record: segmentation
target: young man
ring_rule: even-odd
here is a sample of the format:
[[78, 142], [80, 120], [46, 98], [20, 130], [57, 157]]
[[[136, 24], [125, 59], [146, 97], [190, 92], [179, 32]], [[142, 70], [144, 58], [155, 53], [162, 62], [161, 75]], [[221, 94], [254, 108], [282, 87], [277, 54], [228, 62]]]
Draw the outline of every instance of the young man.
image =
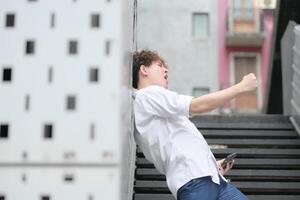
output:
[[226, 172], [232, 168], [233, 162], [227, 165], [224, 170], [221, 166], [223, 160], [217, 161], [216, 160], [203, 136], [188, 118], [192, 114], [201, 113], [213, 110], [228, 101], [234, 98], [240, 94], [254, 90], [257, 86], [257, 81], [254, 74], [249, 74], [245, 76], [241, 82], [233, 86], [223, 90], [194, 98], [193, 96], [180, 95], [167, 89], [168, 85], [168, 67], [162, 58], [155, 52], [147, 50], [133, 53], [133, 87], [137, 89], [134, 102], [135, 128], [135, 139], [147, 159], [153, 163], [158, 171], [166, 175], [167, 184], [174, 197], [180, 200], [245, 200], [248, 198], [227, 181], [223, 176]]

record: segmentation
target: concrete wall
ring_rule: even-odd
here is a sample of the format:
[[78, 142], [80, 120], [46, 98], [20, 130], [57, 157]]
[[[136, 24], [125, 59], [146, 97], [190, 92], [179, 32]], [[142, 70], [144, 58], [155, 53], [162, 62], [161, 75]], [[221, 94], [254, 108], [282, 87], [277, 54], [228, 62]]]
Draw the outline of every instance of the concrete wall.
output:
[[[127, 19], [129, 11], [133, 9], [131, 0], [98, 1], [94, 0], [90, 1], [71, 0], [67, 1], [54, 0], [48, 1], [38, 1], [1, 0], [0, 5], [0, 76], [0, 124], [2, 128], [0, 135], [0, 199], [41, 199], [44, 195], [52, 199], [86, 199], [90, 200], [105, 199], [115, 200], [120, 199], [131, 199], [132, 183], [127, 182], [132, 179], [132, 156], [135, 152], [130, 135], [131, 131], [130, 100], [130, 58], [132, 34], [132, 19]], [[68, 52], [68, 42], [75, 39], [78, 43], [78, 53], [72, 56]], [[68, 111], [66, 104], [68, 94], [76, 97], [76, 108]], [[95, 28], [90, 27], [92, 13], [100, 14], [100, 26]], [[25, 52], [27, 40], [33, 40], [35, 44], [34, 53], [29, 55]], [[15, 23], [13, 27], [6, 27], [6, 15], [12, 12], [15, 16]], [[44, 138], [44, 124], [51, 124], [53, 128], [52, 137]], [[98, 81], [90, 82], [90, 68], [98, 68]], [[8, 67], [11, 71], [11, 81], [4, 80], [4, 72]], [[54, 26], [51, 25], [51, 19], [54, 14]], [[4, 130], [8, 124], [8, 133]], [[52, 81], [48, 80], [52, 75]]]
[[[217, 47], [218, 41], [217, 8], [217, 0], [210, 1], [200, 0], [189, 0], [185, 1], [175, 0], [153, 0], [149, 1], [145, 0], [140, 0], [138, 3], [138, 29], [137, 40], [139, 49], [147, 48], [153, 50], [157, 50], [165, 59], [169, 66], [169, 89], [185, 94], [193, 95], [193, 87], [206, 87], [211, 91], [218, 90], [218, 70]], [[192, 37], [192, 17], [195, 12], [208, 14], [208, 37], [204, 39], [197, 39]]]

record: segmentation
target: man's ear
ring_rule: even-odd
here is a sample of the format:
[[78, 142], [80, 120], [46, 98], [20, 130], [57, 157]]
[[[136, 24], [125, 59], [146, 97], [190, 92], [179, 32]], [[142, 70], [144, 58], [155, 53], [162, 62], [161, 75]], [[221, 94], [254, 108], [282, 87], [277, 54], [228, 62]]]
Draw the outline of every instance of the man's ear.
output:
[[141, 75], [146, 76], [148, 75], [148, 67], [144, 66], [146, 65], [141, 65], [140, 67], [140, 71]]

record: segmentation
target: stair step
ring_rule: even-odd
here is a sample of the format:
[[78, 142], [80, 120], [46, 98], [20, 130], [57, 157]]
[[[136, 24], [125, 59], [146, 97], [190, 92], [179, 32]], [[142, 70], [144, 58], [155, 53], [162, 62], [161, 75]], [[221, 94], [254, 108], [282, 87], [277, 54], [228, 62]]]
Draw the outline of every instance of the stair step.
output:
[[257, 148], [261, 147], [266, 148], [299, 148], [300, 146], [300, 140], [294, 139], [206, 139], [207, 143], [211, 145], [224, 145], [229, 147], [230, 148], [249, 148], [249, 147], [253, 148]]
[[227, 149], [212, 149], [212, 151], [216, 158], [223, 158], [230, 154], [234, 153], [235, 151], [238, 155], [238, 158], [300, 158], [300, 149], [268, 149], [258, 148], [260, 149], [254, 148], [241, 148], [243, 149], [237, 148], [229, 148]]
[[190, 119], [192, 122], [203, 123], [209, 122], [210, 123], [241, 123], [245, 122], [256, 123], [265, 123], [263, 124], [269, 123], [286, 124], [290, 123], [290, 120], [288, 116], [278, 115], [268, 115], [260, 114], [258, 115], [232, 115], [234, 116], [226, 115], [200, 115], [191, 117]]
[[195, 126], [199, 129], [228, 129], [232, 130], [236, 129], [241, 130], [245, 129], [252, 130], [293, 130], [293, 128], [292, 124], [288, 123], [284, 124], [280, 124], [260, 123], [243, 122], [243, 123], [206, 123], [194, 122]]
[[[247, 169], [251, 168], [258, 169], [300, 169], [300, 159], [266, 159], [246, 158], [236, 158], [235, 160], [234, 169]], [[136, 160], [136, 164], [138, 168], [154, 168], [154, 165], [146, 159], [144, 158], [137, 158]]]
[[[298, 200], [300, 199], [300, 195], [247, 195], [247, 197], [251, 200]], [[134, 196], [134, 200], [175, 200], [175, 199], [172, 194], [135, 194]]]
[[219, 130], [203, 129], [199, 129], [202, 134], [206, 139], [213, 138], [241, 138], [245, 139], [249, 138], [258, 139], [268, 138], [275, 139], [294, 139], [298, 138], [298, 135], [296, 131], [292, 130]]
[[[254, 148], [226, 148], [224, 149], [212, 149], [212, 151], [216, 158], [223, 158], [232, 153], [236, 153], [238, 154], [238, 158], [300, 158], [300, 149], [278, 149], [258, 148], [260, 149]], [[140, 157], [144, 157], [144, 155], [140, 149], [138, 147], [137, 152], [137, 156]]]
[[195, 124], [196, 128], [197, 126], [200, 130], [203, 129], [230, 129], [232, 130], [237, 129], [241, 129], [258, 130], [260, 129], [273, 130], [279, 129], [284, 130], [293, 130], [293, 127], [288, 117], [274, 115], [268, 116], [269, 115], [247, 116], [225, 116], [211, 115], [213, 116], [206, 115], [201, 116], [196, 116], [189, 119]]
[[[269, 195], [273, 194], [277, 194], [284, 195], [282, 194], [295, 195], [300, 195], [300, 182], [251, 182], [237, 182], [235, 181], [230, 183], [240, 189], [243, 193], [248, 194], [269, 194]], [[142, 181], [139, 180], [135, 181], [135, 193], [170, 193], [169, 189], [168, 189], [165, 181], [152, 180], [150, 181]]]
[[[255, 169], [247, 170], [233, 169], [226, 174], [226, 178], [228, 178], [232, 180], [233, 181], [259, 181], [257, 180], [264, 181], [280, 181], [287, 182], [289, 181], [300, 182], [300, 170], [259, 170]], [[156, 170], [157, 169], [151, 168], [153, 169], [137, 169], [136, 172], [136, 179], [139, 180], [165, 180], [165, 176]]]

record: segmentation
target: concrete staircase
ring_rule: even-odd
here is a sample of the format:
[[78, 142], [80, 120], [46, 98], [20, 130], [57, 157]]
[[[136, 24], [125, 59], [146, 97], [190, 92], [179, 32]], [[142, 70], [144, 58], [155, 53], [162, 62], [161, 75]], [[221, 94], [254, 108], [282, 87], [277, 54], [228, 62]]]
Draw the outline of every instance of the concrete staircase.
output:
[[[217, 159], [223, 158], [229, 154], [234, 152], [238, 153], [234, 167], [226, 176], [237, 187], [248, 196], [252, 200], [300, 200], [300, 139], [288, 118], [281, 115], [259, 115], [257, 116], [203, 116], [195, 117], [191, 119], [204, 136], [211, 147], [214, 154]], [[143, 154], [137, 147], [136, 168], [133, 200], [174, 200], [167, 187], [164, 175], [160, 174], [149, 161], [145, 159]]]

